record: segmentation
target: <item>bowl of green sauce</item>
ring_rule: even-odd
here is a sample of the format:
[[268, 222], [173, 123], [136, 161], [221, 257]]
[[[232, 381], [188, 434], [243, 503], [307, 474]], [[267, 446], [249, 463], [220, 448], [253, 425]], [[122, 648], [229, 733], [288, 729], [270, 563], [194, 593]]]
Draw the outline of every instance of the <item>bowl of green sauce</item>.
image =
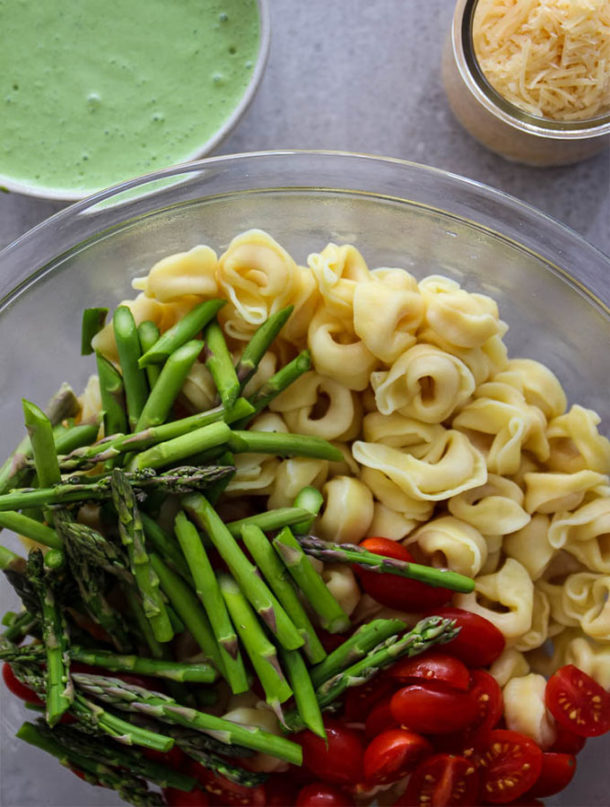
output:
[[24, 194], [57, 200], [75, 200], [130, 178], [207, 155], [228, 135], [248, 107], [262, 78], [269, 47], [269, 17], [267, 0], [171, 0], [84, 0], [67, 4], [59, 0], [0, 0], [0, 27], [3, 43], [0, 53], [0, 186]]

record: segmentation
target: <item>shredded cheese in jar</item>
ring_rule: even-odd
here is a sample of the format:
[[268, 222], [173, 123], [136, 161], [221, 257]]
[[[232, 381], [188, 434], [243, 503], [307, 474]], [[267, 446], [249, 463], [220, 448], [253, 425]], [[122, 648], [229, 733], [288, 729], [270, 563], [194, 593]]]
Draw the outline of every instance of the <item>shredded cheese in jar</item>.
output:
[[473, 38], [475, 53], [483, 72], [490, 83], [507, 101], [533, 115], [566, 121], [592, 118], [610, 110], [610, 0], [479, 0], [473, 20]]

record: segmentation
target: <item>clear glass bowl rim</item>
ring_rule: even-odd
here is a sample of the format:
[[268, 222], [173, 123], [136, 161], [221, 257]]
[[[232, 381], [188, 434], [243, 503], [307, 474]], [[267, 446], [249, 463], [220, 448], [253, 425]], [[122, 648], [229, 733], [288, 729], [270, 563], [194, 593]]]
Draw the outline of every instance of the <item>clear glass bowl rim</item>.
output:
[[[156, 205], [166, 192], [178, 194], [171, 204], [206, 196], [207, 171], [213, 178], [223, 172], [240, 177], [245, 187], [225, 190], [226, 194], [264, 190], [337, 191], [376, 196], [434, 210], [471, 223], [534, 254], [610, 319], [610, 258], [573, 230], [534, 207], [506, 193], [478, 181], [437, 168], [396, 158], [342, 151], [285, 149], [222, 155], [174, 166], [111, 187], [68, 206], [31, 229], [0, 251], [0, 310], [12, 303], [21, 290], [54, 265], [58, 258], [96, 237], [139, 216], [159, 209]], [[148, 184], [171, 181], [174, 176], [177, 181], [168, 187], [145, 190]], [[281, 167], [282, 183], [265, 184], [265, 176], [275, 177]], [[329, 172], [340, 175], [341, 184], [324, 182]], [[180, 198], [182, 187], [189, 191], [184, 200]], [[136, 198], [119, 199], [127, 192]], [[201, 194], [196, 197], [191, 196], [194, 188]], [[80, 237], [76, 240], [73, 230], [78, 230]]]

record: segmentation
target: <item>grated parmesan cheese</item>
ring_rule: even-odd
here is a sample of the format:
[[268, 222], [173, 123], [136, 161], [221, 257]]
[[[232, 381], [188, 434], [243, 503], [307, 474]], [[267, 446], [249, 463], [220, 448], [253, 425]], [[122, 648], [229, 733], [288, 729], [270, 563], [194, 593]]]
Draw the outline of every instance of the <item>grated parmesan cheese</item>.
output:
[[606, 112], [610, 107], [610, 0], [479, 0], [473, 23], [473, 36], [475, 52], [481, 68], [489, 82], [505, 99], [529, 113], [558, 120], [583, 120]]

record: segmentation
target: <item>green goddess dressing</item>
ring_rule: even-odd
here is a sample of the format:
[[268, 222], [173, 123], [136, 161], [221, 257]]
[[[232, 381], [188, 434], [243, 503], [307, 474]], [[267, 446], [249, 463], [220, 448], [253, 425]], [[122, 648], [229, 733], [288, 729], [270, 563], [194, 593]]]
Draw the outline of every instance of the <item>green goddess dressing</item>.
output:
[[39, 0], [0, 0], [0, 182], [10, 180], [31, 188], [81, 196], [116, 183], [189, 159], [210, 139], [229, 118], [243, 97], [252, 77], [260, 46], [260, 19], [257, 0]]

